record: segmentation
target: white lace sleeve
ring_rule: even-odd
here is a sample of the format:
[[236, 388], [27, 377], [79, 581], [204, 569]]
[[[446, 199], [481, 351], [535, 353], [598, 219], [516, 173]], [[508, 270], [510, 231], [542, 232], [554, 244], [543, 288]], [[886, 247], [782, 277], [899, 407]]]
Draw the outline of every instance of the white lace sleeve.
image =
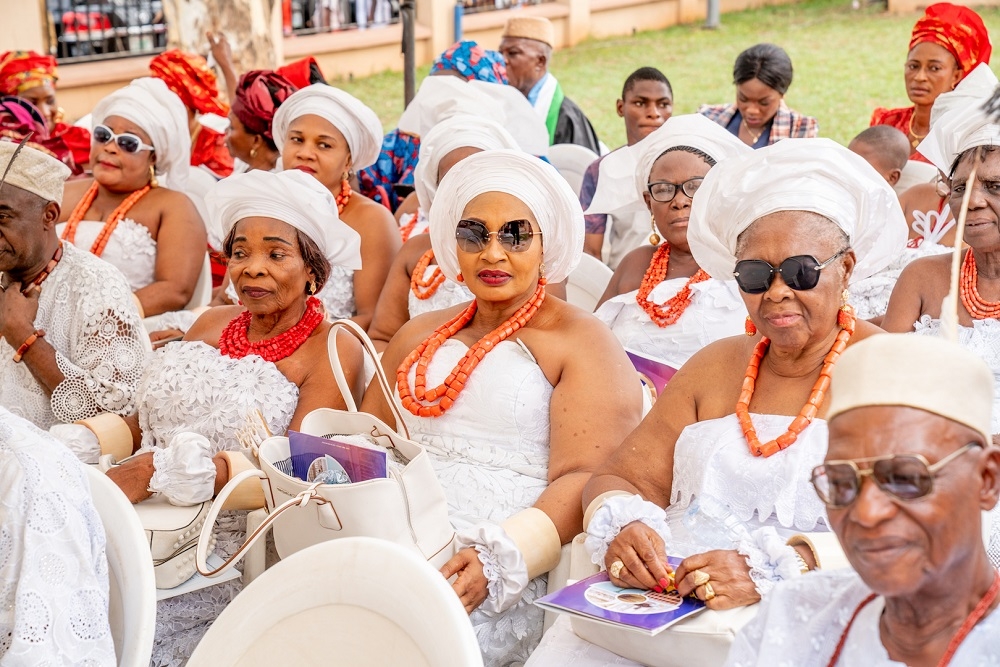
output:
[[457, 540], [460, 548], [471, 547], [477, 550], [487, 581], [488, 595], [481, 608], [492, 613], [499, 613], [509, 608], [520, 600], [521, 594], [529, 583], [527, 567], [523, 557], [517, 546], [500, 525], [486, 520], [457, 533]]
[[800, 576], [801, 572], [795, 549], [787, 544], [777, 533], [773, 527], [767, 526], [753, 531], [749, 539], [741, 540], [737, 548], [738, 553], [746, 557], [746, 561], [750, 568], [750, 577], [759, 595], [764, 598], [770, 593], [776, 583]]
[[664, 509], [636, 494], [631, 496], [620, 496], [608, 498], [594, 514], [588, 527], [588, 536], [585, 542], [585, 548], [590, 552], [593, 563], [602, 566], [609, 546], [624, 527], [635, 521], [640, 521], [655, 531], [663, 540], [665, 544], [669, 543], [672, 537]]

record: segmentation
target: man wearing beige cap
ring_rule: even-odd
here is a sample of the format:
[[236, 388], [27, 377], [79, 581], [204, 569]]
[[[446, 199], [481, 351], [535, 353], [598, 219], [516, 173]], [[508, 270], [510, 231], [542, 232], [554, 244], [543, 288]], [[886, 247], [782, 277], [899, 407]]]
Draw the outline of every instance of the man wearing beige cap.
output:
[[550, 144], [576, 144], [586, 147], [599, 155], [601, 151], [598, 138], [590, 122], [581, 109], [564, 94], [558, 81], [548, 70], [554, 42], [554, 30], [550, 21], [543, 17], [522, 16], [509, 19], [505, 25], [499, 49], [505, 60], [509, 84], [524, 94], [546, 124]]
[[847, 349], [833, 373], [829, 411], [829, 448], [824, 463], [813, 470], [812, 483], [828, 509], [829, 522], [854, 570], [816, 571], [776, 585], [755, 618], [736, 638], [727, 663], [728, 667], [770, 666], [779, 664], [884, 667], [891, 665], [991, 665], [1000, 653], [1000, 577], [983, 542], [982, 513], [993, 509], [1000, 494], [1000, 450], [990, 441], [993, 374], [976, 355], [944, 339], [881, 333]]
[[26, 145], [15, 155], [18, 144], [0, 140], [0, 175], [6, 171], [6, 180], [0, 184], [0, 381], [0, 406], [46, 429], [59, 422], [74, 422], [106, 412], [134, 413], [134, 397], [145, 362], [148, 343], [126, 279], [116, 268], [85, 251], [61, 242], [56, 234], [64, 183], [70, 172], [65, 165], [41, 151]]

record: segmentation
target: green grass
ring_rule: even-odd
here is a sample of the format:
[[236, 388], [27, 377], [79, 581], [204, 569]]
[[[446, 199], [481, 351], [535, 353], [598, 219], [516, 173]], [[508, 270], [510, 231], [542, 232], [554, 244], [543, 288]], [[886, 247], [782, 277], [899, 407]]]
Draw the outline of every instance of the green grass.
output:
[[[790, 107], [819, 119], [821, 135], [845, 143], [866, 127], [874, 107], [907, 105], [902, 73], [910, 31], [918, 15], [892, 16], [874, 7], [853, 11], [848, 0], [809, 0], [796, 4], [722, 15], [722, 28], [710, 32], [696, 24], [640, 33], [626, 37], [590, 40], [556, 53], [550, 70], [558, 77], [567, 95], [576, 101], [588, 115], [602, 140], [612, 148], [625, 142], [623, 123], [614, 110], [625, 77], [640, 66], [657, 66], [671, 80], [675, 95], [674, 114], [693, 113], [700, 104], [730, 102], [734, 97], [731, 74], [734, 58], [745, 48], [759, 42], [774, 42], [788, 50], [795, 67], [794, 83], [785, 98]], [[370, 105], [379, 115], [387, 129], [394, 127], [402, 110], [403, 78], [397, 71], [338, 84]], [[992, 35], [1000, 34], [1000, 8], [978, 9]], [[427, 75], [428, 67], [418, 69], [418, 80]]]

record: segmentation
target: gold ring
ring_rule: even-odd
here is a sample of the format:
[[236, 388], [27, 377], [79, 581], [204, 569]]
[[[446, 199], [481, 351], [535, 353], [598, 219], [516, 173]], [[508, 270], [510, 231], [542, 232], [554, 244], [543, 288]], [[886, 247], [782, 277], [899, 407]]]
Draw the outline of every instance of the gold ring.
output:
[[691, 573], [693, 577], [693, 582], [696, 587], [707, 585], [710, 580], [710, 574], [700, 570], [696, 570]]
[[614, 561], [608, 571], [611, 576], [617, 579], [620, 578], [621, 573], [624, 568], [624, 563], [620, 559]]
[[707, 602], [713, 599], [716, 595], [712, 586], [711, 583], [706, 582], [704, 585], [705, 590], [704, 595], [704, 601]]

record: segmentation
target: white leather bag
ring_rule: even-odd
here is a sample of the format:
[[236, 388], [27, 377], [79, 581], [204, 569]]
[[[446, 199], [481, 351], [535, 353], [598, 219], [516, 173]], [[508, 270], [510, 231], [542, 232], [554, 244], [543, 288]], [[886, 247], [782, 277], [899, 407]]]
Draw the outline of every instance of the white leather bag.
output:
[[[309, 413], [303, 420], [299, 431], [317, 436], [362, 434], [395, 452], [406, 463], [402, 471], [390, 470], [387, 478], [337, 485], [306, 482], [281, 471], [290, 457], [287, 437], [270, 437], [261, 444], [258, 453], [261, 469], [246, 471], [231, 479], [218, 495], [201, 531], [196, 560], [198, 571], [205, 576], [217, 576], [233, 565], [269, 528], [273, 529], [276, 548], [282, 558], [307, 547], [331, 539], [362, 536], [384, 539], [412, 548], [438, 569], [456, 553], [455, 531], [449, 520], [446, 498], [424, 446], [410, 440], [400, 412], [371, 342], [363, 330], [348, 319], [334, 322], [328, 344], [332, 368], [349, 411], [322, 408]], [[219, 570], [210, 570], [207, 564], [209, 542], [218, 512], [233, 489], [245, 480], [256, 476], [263, 480], [264, 495], [269, 516], [238, 551]], [[373, 416], [358, 411], [337, 356], [336, 333], [341, 329], [357, 337], [375, 363], [375, 375], [395, 418], [398, 432]]]

